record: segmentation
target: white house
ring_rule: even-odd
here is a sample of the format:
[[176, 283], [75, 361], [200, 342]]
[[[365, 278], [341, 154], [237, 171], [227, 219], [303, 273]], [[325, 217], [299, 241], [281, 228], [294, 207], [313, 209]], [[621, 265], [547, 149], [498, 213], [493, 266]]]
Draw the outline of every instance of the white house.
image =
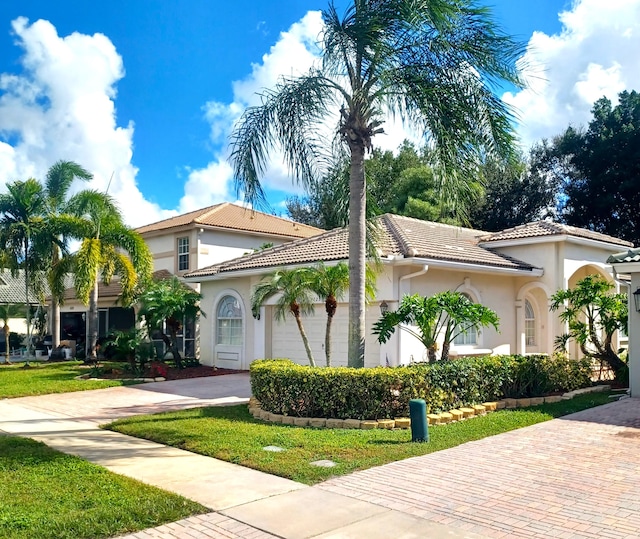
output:
[[[323, 233], [320, 229], [229, 203], [221, 203], [140, 227], [136, 229], [146, 242], [153, 256], [154, 274], [165, 278], [174, 275], [182, 276], [188, 272], [240, 256], [261, 248], [267, 244], [277, 245]], [[108, 286], [99, 284], [99, 336], [103, 337], [115, 329], [128, 329], [134, 325], [135, 317], [133, 309], [119, 306], [118, 301], [121, 291], [118, 281], [114, 281]], [[66, 291], [64, 304], [61, 308], [61, 338], [75, 340], [81, 343], [85, 341], [87, 328], [86, 319], [88, 308], [75, 298], [75, 291], [72, 287]], [[192, 321], [184, 324], [184, 334], [179, 337], [181, 351], [191, 357], [195, 352], [196, 329]], [[197, 282], [190, 282], [194, 287], [198, 287]]]
[[[491, 233], [387, 214], [379, 217], [379, 252], [384, 268], [377, 281], [377, 300], [367, 307], [366, 366], [394, 365], [423, 360], [425, 351], [421, 344], [406, 332], [397, 332], [389, 342], [381, 346], [371, 332], [372, 325], [380, 317], [380, 304], [385, 303], [393, 310], [403, 295], [417, 293], [427, 296], [445, 290], [456, 290], [494, 310], [500, 318], [499, 332], [489, 329], [459, 338], [452, 347], [453, 354], [553, 352], [555, 336], [566, 332], [556, 314], [549, 311], [550, 297], [556, 290], [569, 287], [588, 274], [600, 274], [620, 288], [605, 260], [611, 255], [632, 245], [623, 240], [586, 230], [544, 221], [530, 223], [496, 233]], [[253, 360], [268, 357], [285, 357], [304, 364], [307, 359], [295, 322], [276, 323], [272, 315], [273, 301], [262, 308], [259, 319], [253, 319], [250, 309], [251, 289], [263, 276], [277, 267], [310, 265], [320, 261], [331, 264], [348, 259], [347, 230], [337, 229], [192, 271], [185, 275], [187, 282], [200, 282], [204, 310], [211, 314], [200, 323], [200, 359], [203, 364], [229, 368], [247, 369]], [[333, 345], [333, 365], [347, 365], [348, 306], [343, 301], [339, 305], [334, 322]], [[326, 317], [323, 306], [319, 301], [314, 315], [303, 319], [315, 359], [321, 364], [324, 357], [323, 343]], [[578, 349], [569, 350], [577, 356]]]

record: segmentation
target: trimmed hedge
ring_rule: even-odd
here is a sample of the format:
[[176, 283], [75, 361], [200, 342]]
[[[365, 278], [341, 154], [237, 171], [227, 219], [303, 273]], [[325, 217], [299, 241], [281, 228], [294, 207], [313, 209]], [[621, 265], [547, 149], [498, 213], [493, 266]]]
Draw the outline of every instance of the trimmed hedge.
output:
[[424, 398], [431, 413], [504, 398], [523, 398], [573, 390], [590, 385], [591, 366], [589, 362], [572, 360], [558, 356], [550, 357], [545, 355], [515, 356], [490, 356], [478, 358], [461, 358], [456, 360], [391, 368], [385, 367], [359, 369], [343, 368], [315, 368], [299, 365], [284, 359], [254, 361], [250, 368], [252, 392], [264, 409], [273, 413], [301, 417], [376, 419], [408, 416], [409, 399]]

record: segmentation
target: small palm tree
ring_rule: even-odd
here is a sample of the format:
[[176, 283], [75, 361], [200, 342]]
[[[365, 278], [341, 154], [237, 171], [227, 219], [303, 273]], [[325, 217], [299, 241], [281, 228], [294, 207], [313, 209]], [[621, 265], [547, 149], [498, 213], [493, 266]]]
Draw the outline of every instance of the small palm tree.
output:
[[9, 322], [12, 318], [24, 317], [25, 312], [25, 308], [23, 305], [11, 304], [0, 305], [0, 319], [3, 323], [3, 330], [6, 348], [5, 351], [5, 363], [10, 365], [10, 334], [11, 332]]
[[77, 298], [89, 305], [88, 328], [87, 359], [94, 362], [97, 358], [96, 349], [98, 337], [98, 284], [100, 276], [105, 284], [109, 284], [114, 275], [119, 276], [119, 282], [122, 288], [121, 300], [124, 305], [128, 305], [132, 302], [137, 283], [150, 280], [152, 269], [152, 258], [147, 245], [139, 234], [125, 225], [120, 211], [111, 197], [103, 193], [91, 190], [84, 190], [69, 201], [68, 210], [79, 219], [75, 234], [82, 238], [81, 246], [75, 254], [59, 266], [57, 272], [62, 273], [73, 272]]
[[[346, 263], [342, 262], [332, 266], [327, 266], [322, 262], [314, 267], [308, 268], [311, 291], [317, 295], [317, 297], [325, 302], [325, 308], [327, 315], [325, 338], [325, 349], [326, 367], [331, 366], [331, 355], [332, 351], [331, 342], [331, 331], [333, 319], [336, 313], [338, 304], [338, 299], [348, 291], [349, 287], [349, 267]], [[367, 268], [366, 291], [366, 296], [368, 300], [372, 299], [375, 295], [375, 273], [369, 265]]]
[[452, 203], [472, 187], [479, 161], [490, 155], [512, 155], [513, 130], [511, 112], [493, 90], [503, 82], [522, 85], [515, 65], [523, 48], [500, 30], [492, 19], [488, 8], [478, 6], [474, 0], [352, 0], [341, 17], [332, 2], [323, 13], [324, 29], [321, 39], [322, 64], [303, 76], [282, 79], [274, 88], [263, 92], [261, 105], [246, 109], [232, 137], [231, 159], [237, 186], [249, 202], [258, 203], [266, 198], [259, 181], [266, 171], [269, 151], [277, 146], [281, 148], [293, 177], [308, 187], [317, 178], [322, 157], [326, 158], [327, 140], [320, 134], [328, 123], [334, 125], [336, 141], [349, 156], [349, 253], [350, 275], [349, 310], [349, 366], [364, 366], [366, 255], [366, 200], [365, 153], [373, 149], [373, 138], [383, 132], [382, 126], [387, 111], [424, 134], [432, 150], [438, 173], [438, 189], [442, 199]]
[[269, 298], [278, 295], [278, 299], [275, 305], [275, 320], [285, 320], [287, 312], [291, 314], [295, 319], [311, 366], [316, 366], [309, 342], [302, 322], [301, 315], [310, 314], [314, 311], [310, 288], [310, 274], [307, 267], [297, 269], [278, 269], [263, 278], [254, 288], [251, 299], [253, 317], [258, 317], [260, 308]]

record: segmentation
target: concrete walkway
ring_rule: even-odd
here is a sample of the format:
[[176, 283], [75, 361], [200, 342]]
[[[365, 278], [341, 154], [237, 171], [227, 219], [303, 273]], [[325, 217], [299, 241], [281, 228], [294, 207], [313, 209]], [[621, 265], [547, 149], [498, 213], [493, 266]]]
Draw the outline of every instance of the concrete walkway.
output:
[[176, 449], [98, 429], [97, 425], [118, 417], [204, 405], [242, 402], [250, 395], [247, 375], [227, 376], [0, 401], [0, 430], [37, 439], [59, 450], [75, 454], [127, 476], [182, 494], [212, 509], [211, 513], [126, 536], [130, 539], [259, 538], [482, 538], [640, 538], [640, 399], [628, 399], [574, 415], [431, 454], [340, 477], [312, 487]]

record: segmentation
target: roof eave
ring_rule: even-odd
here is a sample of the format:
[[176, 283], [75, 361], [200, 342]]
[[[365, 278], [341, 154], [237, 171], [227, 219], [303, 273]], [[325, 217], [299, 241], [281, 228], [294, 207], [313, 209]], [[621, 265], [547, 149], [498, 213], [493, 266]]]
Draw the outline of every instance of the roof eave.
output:
[[[430, 265], [428, 266], [449, 269], [455, 269], [477, 273], [496, 273], [514, 275], [523, 275], [540, 277], [544, 275], [544, 270], [541, 268], [532, 267], [529, 269], [525, 268], [498, 266], [494, 265], [476, 264], [468, 262], [464, 262], [450, 261], [432, 258], [416, 257], [409, 257], [404, 260], [411, 261], [416, 265]], [[403, 265], [407, 263], [401, 261], [399, 265]]]
[[555, 234], [549, 235], [504, 240], [486, 241], [481, 241], [477, 244], [481, 247], [490, 248], [494, 248], [518, 246], [534, 244], [553, 243], [564, 241], [583, 245], [604, 247], [608, 250], [613, 250], [620, 251], [620, 247], [625, 247], [625, 244], [615, 243], [565, 234]]

